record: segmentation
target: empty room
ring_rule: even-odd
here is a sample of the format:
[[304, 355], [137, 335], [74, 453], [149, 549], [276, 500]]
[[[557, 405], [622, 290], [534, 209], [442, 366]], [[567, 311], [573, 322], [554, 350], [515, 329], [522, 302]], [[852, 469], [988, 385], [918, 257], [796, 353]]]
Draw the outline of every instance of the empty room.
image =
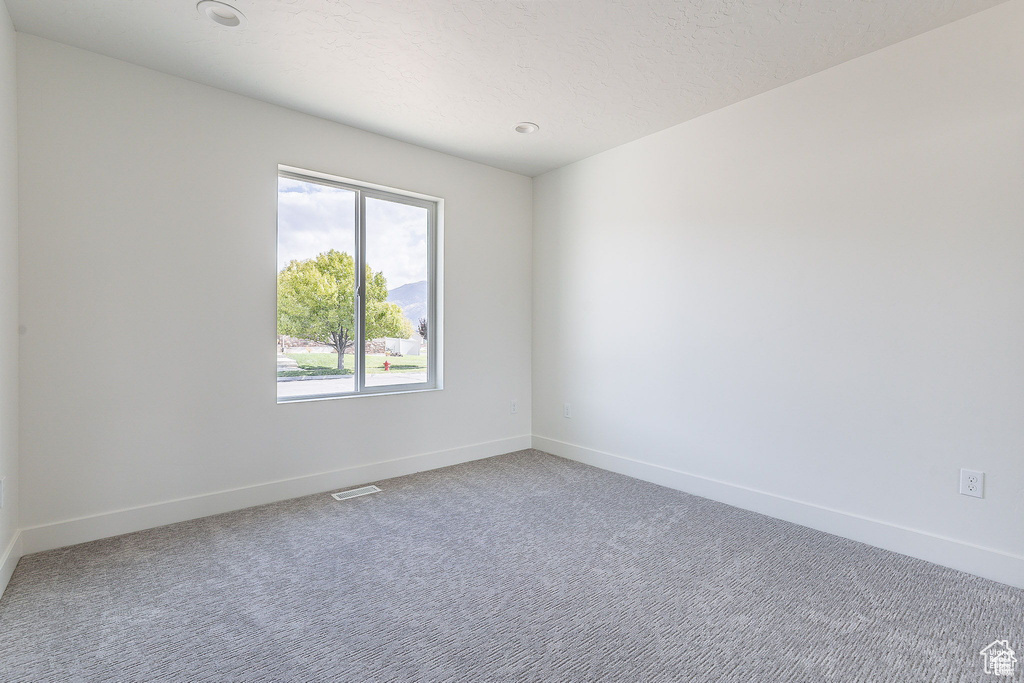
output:
[[420, 0], [0, 0], [0, 681], [756, 682], [1021, 680], [1024, 667], [1024, 0]]

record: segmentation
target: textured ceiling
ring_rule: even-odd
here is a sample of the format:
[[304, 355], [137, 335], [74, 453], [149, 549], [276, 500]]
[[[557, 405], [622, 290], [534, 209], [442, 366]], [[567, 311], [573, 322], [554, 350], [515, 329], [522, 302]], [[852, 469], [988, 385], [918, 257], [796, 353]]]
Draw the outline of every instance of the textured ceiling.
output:
[[[199, 17], [193, 0], [5, 0], [19, 30], [459, 156], [529, 175], [536, 175], [751, 96], [998, 4], [1002, 0], [404, 0], [227, 0], [247, 15], [248, 27], [230, 32]], [[536, 121], [542, 129], [533, 135], [516, 134], [511, 127], [519, 121]]]

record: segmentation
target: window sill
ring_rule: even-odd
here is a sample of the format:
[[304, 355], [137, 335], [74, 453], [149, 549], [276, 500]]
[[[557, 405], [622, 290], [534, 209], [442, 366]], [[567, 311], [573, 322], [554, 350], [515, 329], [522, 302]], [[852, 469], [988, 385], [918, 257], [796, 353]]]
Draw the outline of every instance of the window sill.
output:
[[336, 394], [317, 396], [302, 396], [278, 398], [277, 402], [279, 405], [283, 404], [357, 398], [388, 396], [434, 392], [443, 390], [442, 387], [425, 387], [425, 388], [379, 391], [367, 391], [359, 393], [354, 393]]

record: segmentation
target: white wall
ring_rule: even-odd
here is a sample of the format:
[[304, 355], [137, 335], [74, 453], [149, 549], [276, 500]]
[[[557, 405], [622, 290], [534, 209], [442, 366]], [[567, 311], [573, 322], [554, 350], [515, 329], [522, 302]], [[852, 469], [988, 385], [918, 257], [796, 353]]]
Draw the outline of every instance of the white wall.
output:
[[18, 242], [17, 153], [15, 34], [4, 3], [0, 1], [0, 478], [5, 479], [3, 507], [0, 511], [0, 594], [5, 587], [20, 553], [16, 543], [18, 520], [18, 332]]
[[[19, 102], [21, 146], [21, 313], [27, 330], [22, 339], [22, 522], [27, 551], [509, 450], [530, 445], [531, 179], [398, 142], [34, 37], [19, 34]], [[276, 405], [274, 380], [276, 189], [279, 162], [445, 198], [445, 389], [437, 392]], [[338, 470], [343, 472], [184, 501], [178, 499]], [[429, 452], [435, 455], [384, 465], [374, 464]], [[521, 401], [519, 415], [510, 415], [509, 399]], [[121, 513], [115, 511], [154, 503], [167, 504]]]
[[[539, 447], [765, 511], [1024, 585], [1024, 225], [1024, 2], [1017, 0], [543, 176], [534, 181], [534, 429]], [[959, 467], [984, 470], [989, 478], [985, 500], [957, 495]], [[603, 344], [580, 348], [580, 339], [603, 339]], [[562, 417], [562, 402], [572, 403], [572, 419]], [[985, 562], [1002, 562], [1002, 570], [985, 570]]]

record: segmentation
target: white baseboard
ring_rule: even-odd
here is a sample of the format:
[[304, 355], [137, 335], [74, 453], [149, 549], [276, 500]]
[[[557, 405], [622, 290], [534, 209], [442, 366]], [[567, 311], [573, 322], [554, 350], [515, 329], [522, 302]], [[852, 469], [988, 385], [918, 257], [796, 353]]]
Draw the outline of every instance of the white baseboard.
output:
[[948, 538], [882, 521], [688, 473], [682, 471], [535, 435], [532, 447], [545, 452], [614, 472], [773, 517], [1014, 586], [1024, 589], [1024, 557]]
[[22, 555], [311, 494], [457, 464], [531, 447], [559, 456], [639, 479], [721, 502], [1018, 587], [1024, 588], [1024, 557], [853, 514], [669, 468], [544, 437], [526, 435], [352, 467], [332, 471], [147, 505], [25, 528], [16, 533], [0, 557], [0, 594], [7, 584]]
[[466, 462], [531, 447], [531, 436], [525, 435], [441, 451], [415, 455], [256, 485], [221, 491], [24, 528], [20, 529], [22, 550], [28, 554], [264, 504]]
[[18, 562], [23, 554], [22, 549], [23, 549], [20, 531], [16, 531], [7, 546], [0, 555], [0, 596], [2, 596], [8, 584]]

